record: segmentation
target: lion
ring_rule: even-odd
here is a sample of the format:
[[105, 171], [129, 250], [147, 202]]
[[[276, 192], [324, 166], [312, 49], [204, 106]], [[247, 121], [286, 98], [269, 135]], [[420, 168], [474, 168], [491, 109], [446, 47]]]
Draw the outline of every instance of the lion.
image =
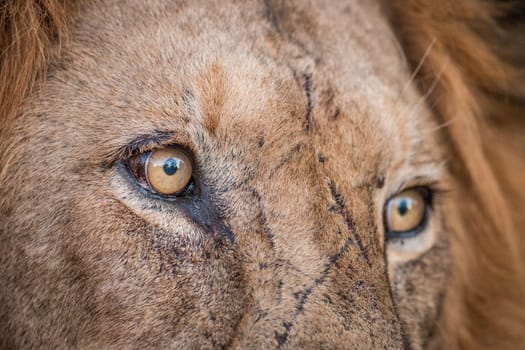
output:
[[518, 1], [474, 0], [337, 0], [168, 1], [164, 0], [5, 0], [0, 5], [0, 348], [181, 349], [514, 349], [525, 347], [525, 242], [521, 234], [525, 207], [525, 7]]

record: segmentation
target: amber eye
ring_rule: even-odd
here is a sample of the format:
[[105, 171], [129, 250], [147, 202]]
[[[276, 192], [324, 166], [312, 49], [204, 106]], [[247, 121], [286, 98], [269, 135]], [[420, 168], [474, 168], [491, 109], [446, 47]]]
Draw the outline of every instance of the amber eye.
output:
[[193, 171], [192, 161], [187, 153], [179, 147], [169, 147], [155, 150], [148, 153], [137, 156], [128, 161], [128, 166], [131, 172], [139, 184], [152, 192], [165, 196], [173, 196], [182, 194], [187, 188], [191, 182]]
[[427, 214], [430, 204], [430, 191], [426, 188], [421, 187], [405, 190], [389, 200], [386, 205], [385, 210], [385, 220], [386, 234], [387, 238], [403, 238], [412, 237], [420, 233], [425, 226], [427, 218]]

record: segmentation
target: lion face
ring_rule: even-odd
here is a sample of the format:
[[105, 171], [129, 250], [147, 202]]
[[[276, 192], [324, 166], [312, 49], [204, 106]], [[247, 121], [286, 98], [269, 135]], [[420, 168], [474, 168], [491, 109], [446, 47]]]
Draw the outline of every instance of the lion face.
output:
[[155, 348], [422, 348], [432, 340], [450, 270], [452, 229], [446, 224], [454, 198], [440, 193], [454, 184], [445, 166], [448, 149], [438, 133], [440, 126], [425, 102], [425, 96], [417, 91], [394, 36], [378, 4], [370, 2], [288, 4], [279, 6], [261, 2], [226, 3], [144, 1], [102, 2], [83, 4], [61, 58], [49, 67], [47, 79], [24, 105], [19, 117], [10, 125], [2, 188], [1, 244], [3, 324], [0, 329], [11, 336], [5, 343], [20, 346], [114, 348], [132, 347]]

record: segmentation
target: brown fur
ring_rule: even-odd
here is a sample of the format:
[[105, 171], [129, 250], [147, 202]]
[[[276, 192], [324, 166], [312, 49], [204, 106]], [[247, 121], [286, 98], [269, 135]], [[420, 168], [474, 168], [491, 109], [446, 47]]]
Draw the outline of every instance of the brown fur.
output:
[[[7, 1], [0, 5], [0, 267], [0, 348], [377, 348], [516, 349], [525, 345], [525, 280], [523, 248], [525, 157], [525, 10], [519, 2], [470, 0], [437, 2], [421, 0], [377, 2], [343, 1], [247, 1], [239, 3], [195, 1], [188, 3], [153, 1]], [[436, 239], [427, 251], [396, 266], [391, 261], [393, 248], [382, 239], [382, 203], [406, 181], [415, 186], [436, 182], [451, 191], [438, 199], [430, 227]], [[200, 195], [174, 205], [142, 194], [127, 179], [121, 162], [134, 153], [176, 142], [195, 153]], [[414, 184], [413, 174], [425, 175]], [[446, 171], [437, 170], [446, 159]]]

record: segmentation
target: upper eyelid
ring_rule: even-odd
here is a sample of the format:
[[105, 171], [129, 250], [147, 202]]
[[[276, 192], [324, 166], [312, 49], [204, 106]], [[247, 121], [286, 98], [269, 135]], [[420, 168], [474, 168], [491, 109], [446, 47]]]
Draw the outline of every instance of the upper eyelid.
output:
[[[434, 191], [441, 192], [448, 192], [449, 182], [448, 172], [446, 167], [447, 161], [440, 158], [435, 158], [431, 159], [427, 159], [425, 162], [421, 162], [417, 165], [412, 164], [411, 168], [400, 167], [390, 167], [390, 171], [399, 175], [395, 177], [389, 190], [387, 190], [386, 197], [387, 200], [395, 196], [405, 190], [416, 187], [428, 187]], [[415, 176], [411, 175], [415, 173]]]
[[117, 162], [122, 161], [139, 154], [148, 152], [158, 148], [174, 144], [182, 146], [185, 149], [192, 150], [191, 144], [189, 141], [189, 135], [183, 132], [177, 131], [156, 131], [149, 134], [141, 134], [137, 136], [125, 145], [119, 148], [107, 155], [102, 163], [103, 167], [109, 167]]
[[433, 192], [448, 192], [450, 191], [447, 186], [443, 179], [437, 179], [432, 177], [422, 176], [416, 176], [410, 180], [401, 182], [393, 191], [388, 193], [386, 197], [387, 201], [393, 198], [404, 191], [414, 188], [421, 187], [427, 187]]

